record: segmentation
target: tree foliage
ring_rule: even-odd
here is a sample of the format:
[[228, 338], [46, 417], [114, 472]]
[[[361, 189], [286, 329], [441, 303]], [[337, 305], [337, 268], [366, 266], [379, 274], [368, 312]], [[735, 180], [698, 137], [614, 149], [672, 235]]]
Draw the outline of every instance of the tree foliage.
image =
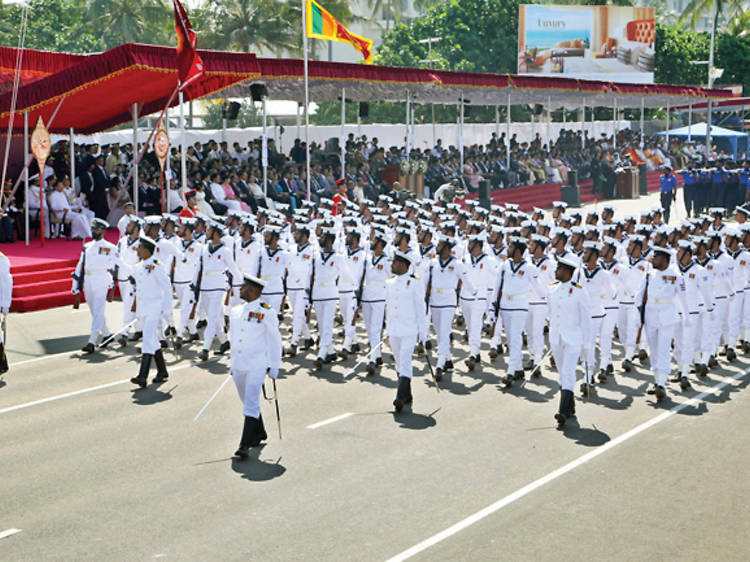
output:
[[[262, 126], [262, 113], [255, 107], [251, 101], [245, 100], [241, 102], [237, 120], [227, 120], [227, 127], [238, 127], [242, 128]], [[222, 115], [224, 100], [217, 99], [206, 102], [205, 106], [206, 110], [206, 114], [203, 119], [204, 127], [210, 129], [218, 129], [222, 128]]]

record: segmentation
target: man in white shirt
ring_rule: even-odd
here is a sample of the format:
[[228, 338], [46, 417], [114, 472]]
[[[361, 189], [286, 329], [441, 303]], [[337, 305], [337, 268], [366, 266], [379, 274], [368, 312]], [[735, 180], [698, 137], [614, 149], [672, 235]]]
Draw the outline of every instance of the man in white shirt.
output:
[[91, 219], [79, 212], [74, 211], [67, 198], [64, 192], [64, 181], [60, 178], [54, 180], [54, 189], [48, 197], [48, 201], [51, 211], [54, 215], [62, 220], [70, 220], [72, 238], [81, 240], [92, 237], [91, 226]]

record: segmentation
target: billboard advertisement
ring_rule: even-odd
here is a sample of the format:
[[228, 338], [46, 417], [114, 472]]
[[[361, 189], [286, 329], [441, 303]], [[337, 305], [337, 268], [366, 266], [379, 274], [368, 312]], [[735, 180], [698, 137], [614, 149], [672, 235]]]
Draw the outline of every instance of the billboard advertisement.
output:
[[593, 80], [636, 83], [654, 83], [654, 40], [655, 32], [653, 7], [609, 6], [579, 6], [524, 4], [519, 7], [518, 56], [518, 73], [545, 76], [557, 76]]

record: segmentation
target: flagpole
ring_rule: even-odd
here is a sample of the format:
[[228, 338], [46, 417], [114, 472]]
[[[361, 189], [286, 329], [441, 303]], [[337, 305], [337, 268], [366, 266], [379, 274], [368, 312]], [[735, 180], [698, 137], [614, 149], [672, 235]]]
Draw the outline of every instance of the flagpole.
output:
[[302, 0], [302, 17], [303, 39], [304, 65], [304, 78], [305, 114], [305, 134], [306, 156], [306, 178], [307, 198], [308, 202], [311, 198], [310, 156], [309, 127], [309, 93], [308, 70], [308, 50], [307, 25], [307, 0]]
[[184, 104], [184, 99], [183, 92], [179, 91], [180, 118], [181, 138], [181, 188], [180, 192], [184, 197], [184, 194], [187, 190], [187, 177], [186, 154], [186, 134], [185, 127]]

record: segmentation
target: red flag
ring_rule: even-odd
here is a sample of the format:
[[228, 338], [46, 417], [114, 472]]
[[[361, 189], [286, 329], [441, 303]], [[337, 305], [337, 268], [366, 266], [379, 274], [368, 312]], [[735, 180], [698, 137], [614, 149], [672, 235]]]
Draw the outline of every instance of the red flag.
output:
[[191, 25], [187, 15], [182, 5], [179, 0], [174, 0], [175, 26], [178, 41], [177, 50], [180, 90], [182, 90], [204, 73], [204, 64], [201, 58], [196, 51], [197, 37]]

